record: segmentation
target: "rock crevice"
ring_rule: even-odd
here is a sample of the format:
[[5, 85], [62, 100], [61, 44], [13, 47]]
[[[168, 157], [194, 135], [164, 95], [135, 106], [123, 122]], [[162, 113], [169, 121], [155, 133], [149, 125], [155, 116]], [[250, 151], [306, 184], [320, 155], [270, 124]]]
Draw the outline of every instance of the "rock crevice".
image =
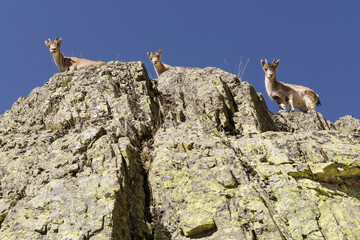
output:
[[0, 116], [0, 239], [239, 239], [343, 239], [360, 239], [360, 219], [358, 215], [360, 208], [360, 155], [359, 120], [348, 115], [333, 123], [327, 121], [320, 113], [308, 114], [297, 112], [269, 113], [262, 95], [256, 92], [250, 84], [239, 79], [234, 75], [213, 67], [201, 69], [175, 67], [165, 72], [156, 80], [149, 79], [143, 64], [139, 62], [126, 63], [114, 61], [100, 67], [56, 74], [42, 87], [36, 88], [26, 97], [20, 97], [10, 110]]

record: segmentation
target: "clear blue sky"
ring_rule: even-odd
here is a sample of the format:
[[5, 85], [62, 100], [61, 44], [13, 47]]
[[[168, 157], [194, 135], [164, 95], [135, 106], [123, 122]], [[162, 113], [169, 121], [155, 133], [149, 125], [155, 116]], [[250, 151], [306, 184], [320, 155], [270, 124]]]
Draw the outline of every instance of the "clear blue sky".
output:
[[105, 61], [119, 60], [124, 61], [144, 61], [150, 76], [157, 76], [145, 52], [162, 49], [164, 62], [173, 66], [200, 67], [214, 66], [235, 73], [241, 57], [244, 61], [250, 59], [242, 79], [251, 83], [257, 92], [263, 93], [270, 111], [279, 111], [277, 104], [271, 102], [265, 91], [263, 71], [259, 62], [261, 58], [274, 59], [282, 59], [277, 72], [277, 80], [310, 87], [320, 95], [322, 106], [317, 108], [328, 120], [334, 121], [348, 114], [360, 119], [359, 106], [359, 98], [360, 82], [358, 68], [360, 57], [360, 0], [341, 1], [319, 0], [296, 1], [282, 0], [270, 1], [228, 0], [222, 1], [216, 0], [176, 1], [167, 0], [111, 1], [107, 0], [97, 1], [90, 0], [34, 1], [22, 1], [3, 1], [0, 8], [1, 44], [0, 68], [1, 72], [0, 105], [0, 114], [9, 109], [19, 96], [27, 96], [33, 88], [44, 85], [52, 75], [59, 71], [43, 41], [49, 38], [53, 39], [58, 36], [63, 38], [62, 51], [65, 56], [72, 56]]

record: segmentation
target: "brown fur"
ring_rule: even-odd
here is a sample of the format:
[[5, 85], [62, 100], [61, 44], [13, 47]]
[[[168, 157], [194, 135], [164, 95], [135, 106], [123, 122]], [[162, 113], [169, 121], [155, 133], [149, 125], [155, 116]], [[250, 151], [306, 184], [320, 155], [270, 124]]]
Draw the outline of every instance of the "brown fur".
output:
[[315, 105], [321, 105], [319, 97], [312, 89], [303, 86], [284, 83], [276, 80], [275, 72], [280, 62], [280, 60], [269, 63], [261, 59], [261, 64], [263, 69], [265, 73], [265, 82], [266, 90], [271, 100], [275, 101], [281, 109], [286, 111], [286, 107], [289, 107], [289, 111], [294, 111], [295, 108], [300, 110], [303, 112], [315, 112]]
[[58, 41], [58, 37], [53, 41], [52, 42], [49, 38], [49, 42], [45, 41], [45, 45], [49, 48], [49, 50], [52, 55], [57, 66], [61, 72], [68, 71], [68, 70], [72, 71], [93, 66], [100, 66], [104, 64], [104, 62], [98, 61], [92, 61], [90, 60], [73, 57], [66, 57], [60, 52], [61, 42], [62, 44], [62, 39], [61, 37]]
[[164, 72], [173, 67], [167, 64], [164, 64], [161, 60], [161, 48], [158, 52], [152, 53], [151, 51], [150, 55], [148, 52], [147, 55], [151, 61], [154, 67], [158, 77]]

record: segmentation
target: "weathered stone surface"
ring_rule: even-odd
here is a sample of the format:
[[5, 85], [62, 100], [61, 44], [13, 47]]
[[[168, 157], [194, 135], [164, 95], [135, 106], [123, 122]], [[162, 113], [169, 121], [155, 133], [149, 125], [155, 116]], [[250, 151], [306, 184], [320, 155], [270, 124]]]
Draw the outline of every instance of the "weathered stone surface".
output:
[[304, 114], [300, 112], [290, 112], [280, 111], [277, 113], [273, 113], [272, 116], [276, 125], [280, 131], [291, 132], [302, 132], [324, 130], [335, 130], [335, 126], [331, 122], [326, 120], [322, 115], [322, 114], [318, 112], [314, 113]]
[[[153, 160], [149, 174], [154, 205], [153, 212], [170, 234], [172, 239], [185, 239], [192, 236], [201, 239], [345, 239], [360, 239], [360, 219], [358, 215], [360, 204], [359, 198], [360, 162], [360, 137], [347, 131], [337, 131], [335, 125], [326, 120], [320, 113], [310, 114], [281, 112], [273, 114], [269, 113], [261, 95], [257, 95], [249, 83], [237, 81], [234, 76], [222, 74], [220, 70], [211, 68], [203, 69], [179, 69], [175, 68], [163, 74], [158, 81], [158, 89], [165, 96], [170, 96], [173, 108], [169, 110], [163, 126], [154, 137], [153, 152]], [[183, 113], [182, 122], [170, 117], [179, 112]], [[218, 113], [225, 117], [218, 119], [209, 113]], [[227, 131], [226, 123], [232, 123], [231, 131]], [[202, 84], [206, 85], [206, 95], [199, 97], [204, 92]], [[212, 99], [221, 99], [224, 105]], [[230, 114], [226, 114], [227, 109], [233, 109]], [[226, 94], [223, 86], [228, 86]], [[230, 107], [232, 99], [235, 107]]]
[[0, 239], [112, 239], [143, 239], [151, 237], [151, 229], [147, 226], [150, 222], [144, 185], [145, 179], [139, 153], [136, 149], [155, 126], [150, 108], [150, 98], [146, 89], [147, 73], [141, 62], [126, 63], [118, 62], [111, 62], [99, 68], [57, 74], [42, 87], [34, 89], [27, 98], [21, 98], [13, 105], [12, 109], [0, 117], [0, 169], [1, 179], [0, 220], [1, 224]]
[[42, 87], [34, 89], [27, 98], [21, 97], [0, 119], [0, 224], [0, 239], [218, 239], [360, 239], [360, 120], [347, 116], [334, 123], [328, 121], [319, 113], [312, 114], [279, 112], [270, 113], [261, 94], [257, 93], [249, 83], [240, 81], [236, 76], [213, 67], [201, 69], [176, 67], [163, 73], [158, 80], [149, 80], [142, 62], [111, 62], [101, 67], [57, 74]]
[[352, 116], [348, 115], [343, 117], [342, 117], [337, 121], [334, 124], [337, 129], [341, 131], [349, 133], [349, 134], [360, 135], [360, 120], [358, 119], [356, 119]]

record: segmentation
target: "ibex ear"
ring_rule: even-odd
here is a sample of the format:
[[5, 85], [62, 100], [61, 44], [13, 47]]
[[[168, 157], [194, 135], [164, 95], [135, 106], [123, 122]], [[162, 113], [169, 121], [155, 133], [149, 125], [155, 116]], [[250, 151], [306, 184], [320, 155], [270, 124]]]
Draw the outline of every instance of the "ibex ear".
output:
[[148, 53], [147, 51], [147, 56], [150, 57], [149, 51]]
[[45, 40], [45, 44], [48, 48], [49, 43]]
[[60, 38], [58, 42], [61, 44], [62, 42], [62, 38]]
[[159, 52], [160, 55], [161, 53], [161, 49], [160, 48], [158, 52]]
[[280, 59], [278, 59], [275, 64], [275, 70], [277, 68], [280, 63]]
[[263, 59], [262, 58], [260, 62], [262, 66], [263, 68], [265, 64], [265, 63]]

